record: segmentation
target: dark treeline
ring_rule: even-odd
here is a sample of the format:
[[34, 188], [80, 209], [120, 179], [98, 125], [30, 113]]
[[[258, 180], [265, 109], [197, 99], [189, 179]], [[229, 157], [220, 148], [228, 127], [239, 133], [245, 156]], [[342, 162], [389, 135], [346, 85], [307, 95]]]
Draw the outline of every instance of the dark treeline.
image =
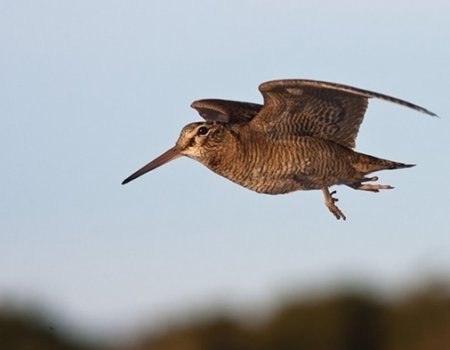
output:
[[[349, 292], [314, 300], [300, 300], [288, 303], [265, 321], [257, 325], [244, 325], [233, 318], [224, 315], [202, 320], [194, 319], [192, 323], [167, 329], [159, 334], [151, 333], [135, 343], [114, 348], [114, 350], [287, 350], [419, 350], [440, 350], [449, 348], [450, 340], [450, 293], [446, 290], [429, 289], [429, 290], [393, 300], [370, 297], [366, 294]], [[5, 312], [0, 315], [0, 349], [35, 349], [100, 350], [100, 348], [76, 342], [54, 332], [43, 320], [39, 321], [34, 317]]]

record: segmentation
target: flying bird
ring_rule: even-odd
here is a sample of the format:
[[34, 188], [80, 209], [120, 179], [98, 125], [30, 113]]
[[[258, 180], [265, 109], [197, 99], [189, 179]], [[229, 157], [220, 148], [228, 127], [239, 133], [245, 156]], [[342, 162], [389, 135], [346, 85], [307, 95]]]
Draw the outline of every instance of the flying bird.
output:
[[376, 98], [398, 104], [435, 117], [433, 112], [412, 103], [386, 95], [341, 84], [311, 80], [288, 79], [265, 82], [258, 87], [263, 96], [264, 104], [217, 99], [204, 99], [193, 102], [191, 106], [196, 109], [205, 121], [190, 123], [183, 128], [176, 145], [122, 181], [122, 185], [180, 156], [186, 156], [200, 162], [214, 172], [248, 189], [264, 194], [282, 194], [300, 190], [322, 190], [326, 206], [336, 218], [345, 220], [346, 216], [336, 205], [335, 191], [330, 192], [329, 188], [334, 185], [346, 185], [354, 189], [376, 192], [394, 187], [375, 183], [379, 177], [368, 175], [379, 170], [408, 168], [414, 165], [379, 158], [354, 151], [356, 138], [370, 98]]

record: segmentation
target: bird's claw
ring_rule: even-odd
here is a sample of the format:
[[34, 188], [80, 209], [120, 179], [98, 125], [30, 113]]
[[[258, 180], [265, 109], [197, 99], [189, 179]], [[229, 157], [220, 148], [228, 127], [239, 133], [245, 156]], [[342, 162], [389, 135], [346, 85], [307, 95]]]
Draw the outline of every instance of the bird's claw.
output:
[[331, 213], [335, 216], [337, 220], [343, 219], [345, 222], [346, 218], [346, 217], [340, 209], [333, 203], [332, 205], [327, 205], [327, 206]]
[[340, 200], [337, 198], [335, 198], [332, 196], [338, 192], [335, 190], [331, 192], [330, 191], [330, 195], [331, 199], [333, 202], [334, 203], [338, 202]]

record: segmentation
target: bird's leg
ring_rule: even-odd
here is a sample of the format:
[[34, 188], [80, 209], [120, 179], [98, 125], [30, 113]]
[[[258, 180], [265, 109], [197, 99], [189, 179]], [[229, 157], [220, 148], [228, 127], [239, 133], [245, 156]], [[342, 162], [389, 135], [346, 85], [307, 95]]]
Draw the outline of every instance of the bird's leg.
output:
[[338, 200], [338, 199], [333, 197], [334, 194], [336, 194], [336, 191], [332, 191], [330, 194], [328, 187], [321, 188], [324, 195], [325, 203], [325, 204], [330, 211], [338, 220], [341, 219], [346, 220], [346, 217], [342, 212], [335, 204]]
[[395, 188], [389, 185], [371, 184], [363, 184], [363, 182], [373, 181], [377, 181], [379, 177], [373, 177], [369, 178], [365, 177], [359, 182], [348, 184], [349, 188], [350, 187], [357, 190], [362, 190], [374, 192], [379, 192], [379, 190], [390, 189]]

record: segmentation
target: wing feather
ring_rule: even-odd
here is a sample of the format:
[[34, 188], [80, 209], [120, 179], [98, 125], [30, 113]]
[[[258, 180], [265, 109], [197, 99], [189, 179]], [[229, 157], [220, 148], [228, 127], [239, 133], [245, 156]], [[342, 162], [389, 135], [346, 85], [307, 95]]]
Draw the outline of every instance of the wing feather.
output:
[[228, 123], [242, 123], [247, 122], [254, 118], [259, 112], [263, 106], [259, 104], [227, 100], [215, 99], [201, 99], [203, 100], [194, 101], [191, 105], [191, 107], [197, 110], [202, 118], [208, 121], [218, 121]]
[[430, 115], [435, 115], [433, 112], [407, 101], [386, 95], [341, 84], [310, 80], [277, 80], [263, 83], [259, 87], [264, 99], [264, 107], [257, 116], [251, 122], [254, 127], [262, 129], [273, 137], [289, 135], [301, 135], [318, 137], [336, 142], [350, 148], [355, 147], [355, 140], [364, 117], [369, 98], [377, 98], [405, 106]]

